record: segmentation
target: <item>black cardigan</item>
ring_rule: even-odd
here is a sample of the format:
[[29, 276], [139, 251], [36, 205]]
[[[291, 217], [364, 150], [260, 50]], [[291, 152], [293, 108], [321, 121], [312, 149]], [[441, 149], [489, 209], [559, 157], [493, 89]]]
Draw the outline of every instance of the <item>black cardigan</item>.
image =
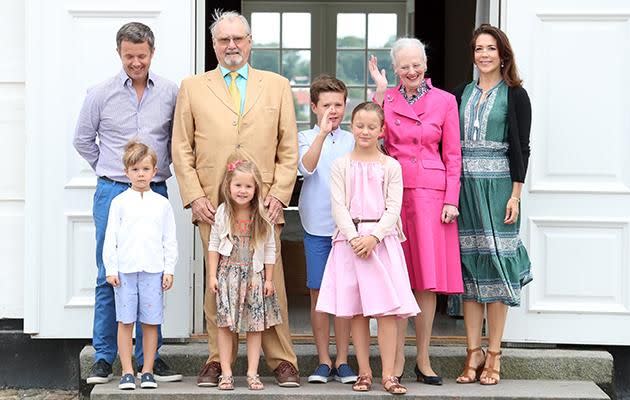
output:
[[[530, 153], [529, 141], [531, 124], [531, 104], [527, 93], [525, 89], [520, 87], [508, 87], [508, 155], [511, 178], [513, 182], [524, 182], [527, 170]], [[461, 106], [461, 97], [465, 88], [469, 83], [464, 83], [453, 90], [453, 94], [456, 96], [458, 107]]]

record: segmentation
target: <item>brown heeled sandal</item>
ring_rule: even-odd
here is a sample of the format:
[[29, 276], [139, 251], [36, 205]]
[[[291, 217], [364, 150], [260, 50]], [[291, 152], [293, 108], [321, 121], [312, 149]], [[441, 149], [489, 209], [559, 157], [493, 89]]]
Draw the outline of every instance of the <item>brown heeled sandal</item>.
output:
[[372, 381], [372, 377], [366, 374], [361, 374], [358, 378], [356, 382], [352, 385], [352, 389], [355, 391], [364, 392], [370, 391], [371, 389]]
[[[462, 384], [468, 384], [477, 382], [484, 368], [486, 355], [480, 346], [473, 349], [466, 349], [467, 355], [465, 362], [465, 367], [463, 371], [457, 379], [455, 383]], [[473, 367], [471, 364], [473, 354], [480, 351], [484, 357], [484, 359], [477, 367]], [[471, 370], [476, 373], [472, 379], [469, 374]]]
[[407, 388], [401, 384], [396, 376], [390, 376], [383, 378], [382, 383], [384, 390], [393, 395], [401, 395], [407, 393]]
[[483, 380], [479, 380], [481, 385], [497, 385], [500, 381], [500, 371], [495, 368], [496, 362], [502, 354], [502, 351], [496, 352], [489, 350], [487, 352], [487, 364], [489, 365], [482, 370], [487, 374], [481, 379], [485, 379], [485, 383]]

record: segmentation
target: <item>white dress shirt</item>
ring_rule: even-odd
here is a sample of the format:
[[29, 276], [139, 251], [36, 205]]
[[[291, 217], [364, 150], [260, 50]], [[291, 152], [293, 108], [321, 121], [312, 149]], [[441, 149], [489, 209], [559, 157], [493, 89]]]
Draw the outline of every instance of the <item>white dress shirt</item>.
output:
[[175, 220], [172, 208], [168, 199], [152, 191], [138, 192], [130, 188], [113, 199], [110, 208], [108, 222], [104, 241], [103, 258], [107, 277], [121, 273], [129, 273], [140, 272], [174, 274], [174, 270], [178, 257]]

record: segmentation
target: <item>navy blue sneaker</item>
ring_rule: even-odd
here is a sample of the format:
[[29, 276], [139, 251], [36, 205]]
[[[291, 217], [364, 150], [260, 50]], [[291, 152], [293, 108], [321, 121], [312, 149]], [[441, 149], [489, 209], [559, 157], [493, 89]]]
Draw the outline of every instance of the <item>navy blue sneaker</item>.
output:
[[99, 384], [108, 383], [112, 379], [113, 375], [112, 370], [112, 365], [105, 361], [106, 360], [99, 359], [92, 366], [87, 379], [87, 384]]
[[136, 385], [135, 380], [133, 374], [127, 373], [122, 376], [119, 383], [118, 388], [122, 390], [132, 390], [136, 389]]
[[142, 374], [140, 387], [145, 389], [148, 388], [153, 389], [158, 387], [157, 383], [152, 373], [147, 372]]
[[320, 364], [313, 373], [313, 374], [308, 377], [308, 383], [326, 383], [331, 380], [333, 380], [336, 374], [336, 370], [325, 364]]
[[347, 364], [341, 364], [337, 369], [333, 379], [344, 384], [348, 384], [352, 383], [353, 384], [357, 381], [358, 377], [352, 368]]

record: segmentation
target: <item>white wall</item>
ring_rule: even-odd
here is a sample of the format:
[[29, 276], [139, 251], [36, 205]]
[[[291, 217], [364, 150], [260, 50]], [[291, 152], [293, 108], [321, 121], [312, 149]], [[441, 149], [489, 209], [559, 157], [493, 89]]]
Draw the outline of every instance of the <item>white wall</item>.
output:
[[0, 16], [0, 51], [2, 60], [0, 64], [0, 236], [0, 298], [0, 318], [23, 318], [24, 314], [23, 287], [24, 239], [25, 133], [24, 96], [25, 70], [25, 8], [23, 0], [3, 0]]

